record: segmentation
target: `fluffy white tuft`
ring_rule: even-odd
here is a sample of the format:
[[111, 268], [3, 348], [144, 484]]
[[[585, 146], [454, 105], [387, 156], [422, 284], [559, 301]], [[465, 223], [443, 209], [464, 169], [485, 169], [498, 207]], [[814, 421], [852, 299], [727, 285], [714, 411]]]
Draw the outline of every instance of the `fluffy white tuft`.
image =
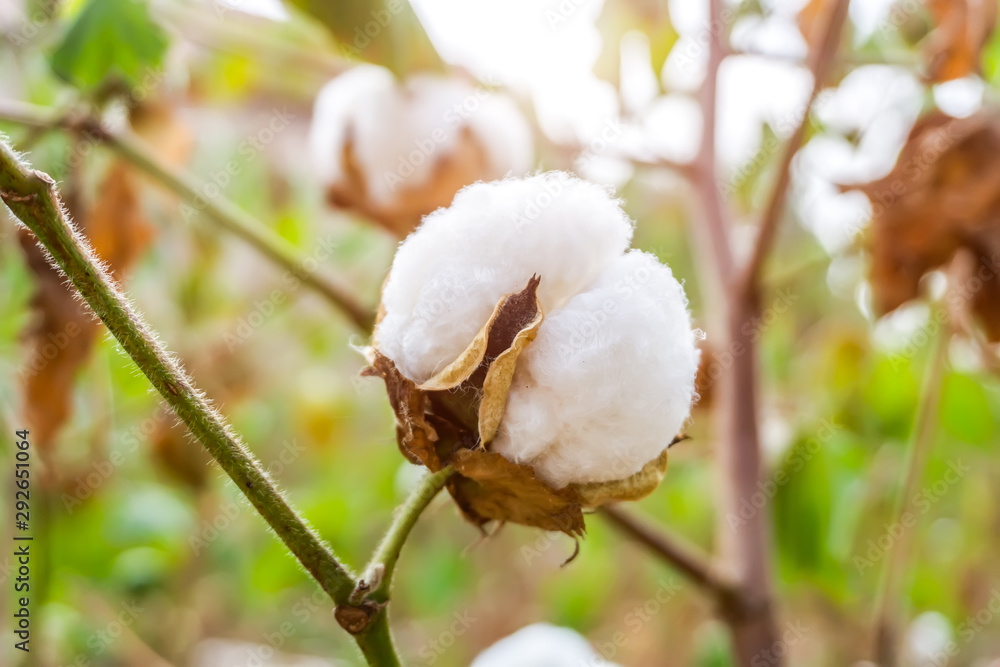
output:
[[466, 348], [502, 296], [522, 289], [535, 273], [542, 277], [539, 296], [545, 313], [558, 308], [593, 281], [610, 262], [623, 253], [630, 243], [633, 223], [603, 188], [558, 171], [525, 178], [475, 184], [459, 191], [450, 207], [433, 212], [399, 248], [381, 298], [386, 314], [375, 333], [376, 346], [408, 377], [421, 383], [455, 359]]
[[472, 86], [460, 79], [418, 74], [400, 86], [388, 70], [374, 65], [359, 65], [329, 82], [320, 92], [315, 103], [309, 144], [320, 178], [325, 182], [335, 182], [344, 177], [343, 153], [345, 145], [350, 140], [358, 164], [365, 178], [366, 190], [375, 201], [385, 204], [393, 201], [400, 179], [409, 188], [419, 187], [430, 181], [436, 167], [454, 148], [463, 132], [470, 132], [484, 150], [488, 165], [482, 178], [490, 180], [527, 172], [531, 166], [533, 147], [530, 128], [514, 103], [502, 93]]
[[519, 360], [500, 432], [491, 447], [511, 460], [532, 465], [539, 475], [554, 486], [625, 478], [659, 455], [683, 426], [693, 398], [698, 355], [683, 289], [669, 270], [652, 255], [629, 250], [633, 223], [606, 189], [563, 173], [551, 172], [526, 178], [474, 184], [459, 192], [450, 208], [437, 210], [400, 246], [383, 293], [384, 317], [375, 331], [374, 344], [409, 378], [420, 383], [455, 359], [469, 344], [503, 295], [521, 290], [534, 273], [541, 276], [539, 295], [545, 316], [536, 338]]
[[588, 289], [574, 297], [566, 306], [547, 314], [536, 338], [519, 360], [499, 435], [490, 447], [513, 461], [531, 464], [540, 477], [558, 488], [572, 482], [619, 480], [632, 474], [657, 457], [681, 429], [692, 405], [698, 354], [683, 289], [668, 268], [651, 255], [633, 250], [614, 260]]
[[583, 636], [571, 629], [543, 623], [537, 623], [525, 627], [498, 641], [478, 655], [472, 663], [472, 667], [508, 667], [513, 664], [522, 667], [617, 667], [603, 659]]

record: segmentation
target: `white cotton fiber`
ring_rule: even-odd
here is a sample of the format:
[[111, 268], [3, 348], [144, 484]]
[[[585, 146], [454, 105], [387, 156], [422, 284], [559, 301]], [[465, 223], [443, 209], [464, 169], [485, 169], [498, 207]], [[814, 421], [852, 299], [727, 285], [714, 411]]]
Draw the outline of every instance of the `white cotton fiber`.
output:
[[462, 132], [469, 132], [483, 150], [486, 161], [485, 171], [477, 176], [486, 180], [501, 178], [508, 174], [523, 174], [530, 168], [533, 152], [531, 133], [526, 121], [511, 100], [502, 93], [482, 87], [475, 87], [460, 79], [419, 74], [400, 85], [388, 70], [374, 65], [360, 65], [337, 77], [322, 89], [316, 100], [311, 131], [310, 146], [321, 180], [334, 183], [344, 176], [343, 153], [346, 142], [351, 143], [355, 159], [364, 177], [368, 197], [381, 204], [389, 204], [400, 190], [420, 188], [432, 178], [438, 165], [454, 150]]
[[473, 661], [471, 667], [509, 667], [514, 664], [520, 667], [617, 667], [599, 655], [586, 639], [574, 630], [543, 623], [537, 623], [525, 627], [493, 644], [477, 656]]
[[536, 339], [519, 359], [500, 433], [490, 447], [512, 461], [531, 464], [540, 477], [558, 488], [572, 482], [613, 480], [627, 477], [658, 456], [680, 430], [688, 416], [693, 397], [698, 355], [683, 290], [668, 268], [651, 255], [633, 250], [613, 261], [587, 290], [573, 298], [566, 306], [547, 314]]
[[383, 293], [384, 317], [376, 329], [373, 344], [408, 377], [419, 384], [454, 360], [470, 343], [503, 295], [522, 290], [534, 273], [540, 275], [539, 297], [545, 317], [535, 339], [520, 357], [499, 434], [490, 447], [513, 461], [529, 464], [551, 485], [625, 478], [657, 457], [684, 425], [693, 397], [698, 354], [682, 287], [654, 256], [629, 249], [633, 223], [606, 189], [557, 171], [525, 178], [475, 184], [462, 190], [449, 208], [436, 211], [400, 246]]
[[605, 189], [557, 171], [531, 177], [475, 184], [460, 191], [449, 208], [433, 212], [399, 248], [382, 295], [385, 316], [375, 333], [375, 345], [414, 381], [422, 382], [454, 360], [468, 345], [503, 295], [522, 290], [533, 275], [540, 274], [539, 298], [546, 313], [558, 308], [596, 279], [603, 269], [630, 245], [632, 222]]

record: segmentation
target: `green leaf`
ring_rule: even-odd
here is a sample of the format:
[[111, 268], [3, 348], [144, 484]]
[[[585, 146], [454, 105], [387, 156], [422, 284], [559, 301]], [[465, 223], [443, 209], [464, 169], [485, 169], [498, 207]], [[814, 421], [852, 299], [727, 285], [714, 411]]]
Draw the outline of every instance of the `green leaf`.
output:
[[444, 65], [408, 0], [354, 0], [332, 3], [327, 0], [289, 0], [291, 4], [322, 23], [335, 38], [342, 55], [349, 60], [361, 60], [386, 67], [402, 79], [415, 72], [443, 71]]
[[146, 77], [149, 71], [158, 68], [168, 45], [167, 35], [152, 19], [145, 3], [138, 0], [88, 0], [71, 25], [50, 58], [51, 65], [56, 74], [78, 87], [93, 90], [106, 83], [119, 82], [134, 88]]

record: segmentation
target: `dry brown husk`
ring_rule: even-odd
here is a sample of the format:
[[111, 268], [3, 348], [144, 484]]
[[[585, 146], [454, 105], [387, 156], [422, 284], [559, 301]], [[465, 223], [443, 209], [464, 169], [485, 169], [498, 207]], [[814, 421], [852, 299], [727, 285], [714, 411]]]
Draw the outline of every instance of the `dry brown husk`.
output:
[[868, 244], [872, 259], [871, 279], [876, 310], [881, 314], [888, 313], [920, 295], [921, 279], [928, 272], [949, 265], [957, 253], [963, 252], [975, 258], [974, 273], [977, 280], [968, 284], [961, 306], [978, 318], [989, 341], [1000, 341], [1000, 281], [997, 254], [1000, 250], [1000, 119], [993, 112], [981, 112], [964, 119], [952, 118], [935, 111], [920, 119], [913, 128], [892, 172], [882, 179], [857, 187], [867, 194], [873, 205], [872, 226]]

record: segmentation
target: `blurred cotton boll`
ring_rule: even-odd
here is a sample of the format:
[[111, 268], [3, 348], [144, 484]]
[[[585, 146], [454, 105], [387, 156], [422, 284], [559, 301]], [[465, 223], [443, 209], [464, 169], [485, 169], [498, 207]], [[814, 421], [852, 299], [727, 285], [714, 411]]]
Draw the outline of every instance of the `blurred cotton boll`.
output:
[[541, 277], [538, 297], [544, 317], [534, 340], [518, 361], [497, 438], [490, 447], [511, 461], [532, 466], [538, 476], [557, 489], [572, 483], [605, 482], [629, 477], [661, 454], [686, 422], [693, 398], [698, 356], [683, 289], [668, 268], [651, 255], [629, 249], [633, 223], [607, 189], [555, 171], [527, 178], [472, 185], [459, 193], [451, 207], [434, 213], [401, 245], [383, 292], [383, 318], [375, 330], [374, 345], [408, 378], [420, 384], [454, 361], [469, 345], [504, 295], [522, 290], [534, 274]]
[[478, 655], [472, 663], [471, 667], [509, 667], [513, 665], [520, 667], [616, 667], [615, 663], [609, 662], [599, 655], [584, 637], [570, 629], [542, 623], [538, 623], [523, 628], [496, 643]]
[[333, 80], [322, 89], [315, 103], [310, 140], [314, 163], [332, 204], [357, 211], [403, 237], [412, 230], [424, 215], [450, 203], [458, 189], [480, 180], [490, 180], [528, 172], [533, 160], [533, 144], [530, 129], [512, 99], [484, 84], [474, 85], [459, 79], [420, 74], [400, 84], [386, 68], [361, 64]]

